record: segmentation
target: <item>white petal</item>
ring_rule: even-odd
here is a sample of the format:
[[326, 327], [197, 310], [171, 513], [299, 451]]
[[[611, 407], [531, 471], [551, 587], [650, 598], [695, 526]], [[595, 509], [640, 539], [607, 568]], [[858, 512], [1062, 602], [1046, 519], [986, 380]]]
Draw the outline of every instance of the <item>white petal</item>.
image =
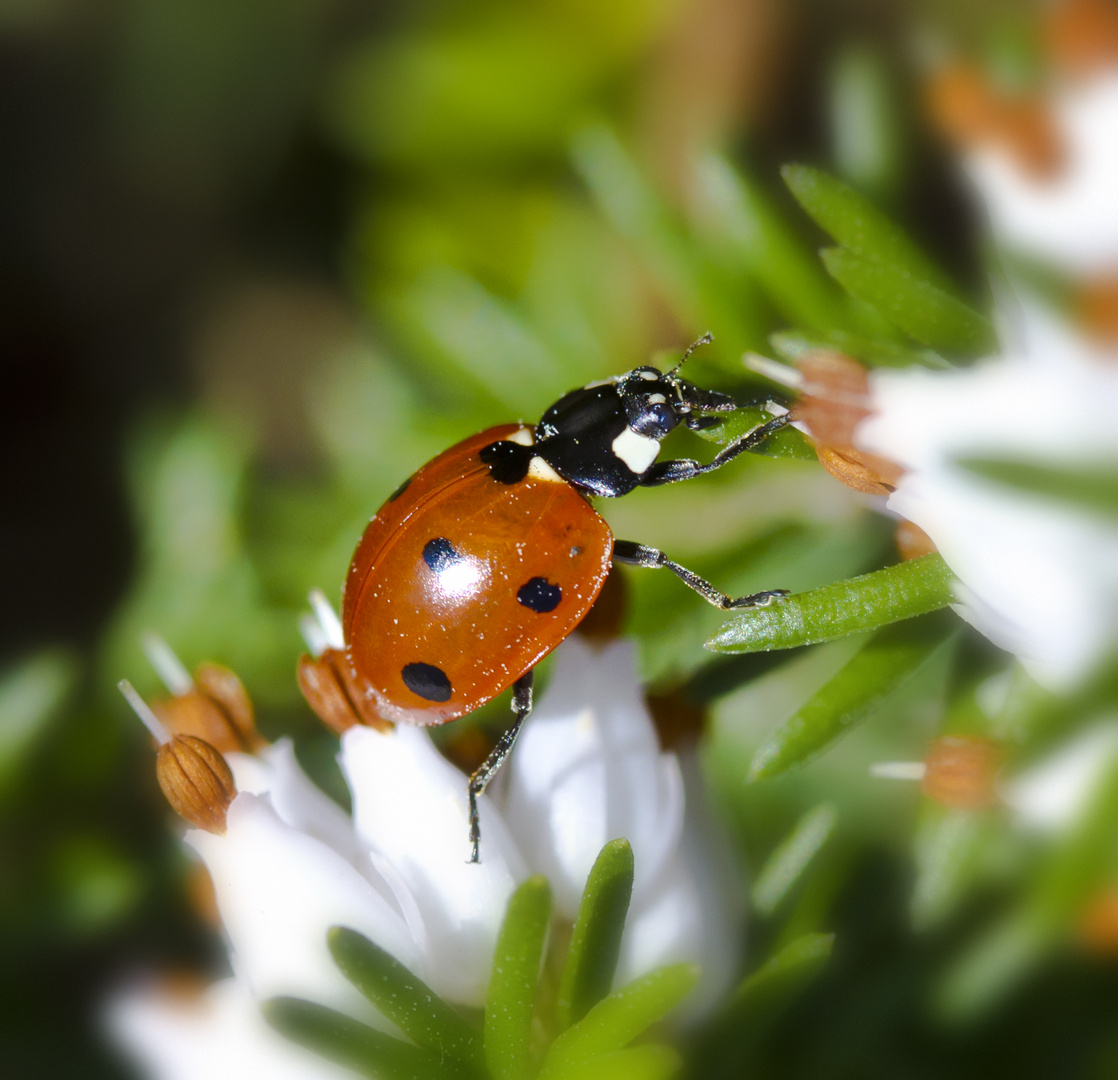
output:
[[1082, 676], [1118, 637], [1118, 532], [1112, 519], [983, 479], [962, 469], [954, 460], [968, 456], [1009, 459], [1072, 468], [1118, 462], [1118, 367], [1107, 364], [1053, 322], [1030, 313], [1029, 355], [983, 361], [966, 370], [942, 373], [917, 370], [872, 373], [871, 384], [877, 413], [858, 426], [857, 439], [863, 447], [891, 458], [907, 469], [888, 501], [889, 508], [925, 529], [959, 580], [960, 613], [996, 643], [1018, 655], [1033, 676], [1049, 685], [1062, 685]]
[[1118, 72], [1112, 71], [1081, 85], [1064, 88], [1053, 100], [1056, 125], [1068, 152], [1067, 166], [1054, 178], [1038, 178], [1021, 171], [1015, 160], [1003, 151], [989, 147], [971, 156], [966, 167], [986, 201], [992, 229], [1002, 243], [1072, 273], [1101, 273], [1118, 268], [1118, 200], [1114, 197], [1118, 168]]
[[243, 984], [232, 978], [213, 984], [195, 1001], [185, 1001], [162, 994], [156, 988], [131, 990], [110, 1003], [106, 1019], [113, 1039], [126, 1051], [145, 1076], [153, 1080], [246, 1080], [259, 1077], [269, 1080], [354, 1080], [355, 1074], [316, 1056], [282, 1037], [265, 1022], [255, 999]]
[[683, 787], [675, 755], [662, 754], [637, 678], [632, 644], [621, 640], [599, 648], [573, 636], [559, 648], [549, 687], [522, 732], [509, 769], [506, 818], [534, 870], [544, 873], [554, 885], [557, 911], [573, 919], [589, 871], [602, 846], [609, 840], [624, 837], [633, 845], [636, 869], [635, 890], [637, 897], [661, 876], [678, 842], [683, 820]]
[[1118, 752], [1118, 720], [1107, 720], [1080, 732], [1066, 745], [1036, 765], [1001, 785], [1001, 797], [1018, 815], [1023, 824], [1047, 831], [1062, 832], [1074, 826], [1095, 795], [1099, 783], [1112, 765]]
[[225, 756], [234, 774], [238, 791], [245, 791], [260, 795], [267, 795], [279, 818], [287, 824], [325, 842], [360, 868], [368, 855], [358, 843], [350, 817], [305, 775], [297, 761], [291, 739], [283, 738], [254, 755], [231, 753]]
[[482, 1004], [496, 940], [511, 891], [526, 874], [521, 859], [499, 815], [488, 798], [479, 800], [482, 835], [481, 864], [469, 865], [466, 777], [440, 755], [424, 729], [401, 726], [386, 734], [362, 727], [353, 727], [343, 735], [341, 763], [353, 794], [355, 825], [364, 842], [391, 863], [414, 897], [428, 934], [430, 966], [424, 975], [438, 992], [459, 1003]]
[[701, 1016], [721, 1001], [738, 973], [741, 955], [741, 912], [743, 889], [733, 848], [715, 820], [704, 796], [703, 781], [694, 753], [685, 754], [681, 763], [687, 791], [687, 811], [681, 841], [655, 888], [642, 897], [635, 896], [626, 925], [616, 983], [620, 985], [666, 963], [697, 962], [702, 969], [699, 985], [684, 1004], [682, 1018], [691, 1019]]
[[282, 995], [298, 995], [370, 1020], [371, 1007], [341, 974], [327, 950], [326, 933], [334, 925], [350, 926], [384, 948], [410, 967], [420, 959], [403, 919], [365, 877], [331, 847], [282, 821], [266, 798], [242, 792], [230, 805], [225, 835], [191, 831], [186, 840], [203, 858], [213, 879], [219, 911], [230, 942], [234, 970], [245, 979], [260, 998]]

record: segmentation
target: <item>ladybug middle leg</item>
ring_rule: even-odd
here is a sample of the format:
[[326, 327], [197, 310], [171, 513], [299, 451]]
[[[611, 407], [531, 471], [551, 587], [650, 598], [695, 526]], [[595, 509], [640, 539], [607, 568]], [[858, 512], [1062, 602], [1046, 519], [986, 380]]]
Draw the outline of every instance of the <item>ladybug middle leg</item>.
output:
[[788, 595], [790, 591], [782, 589], [771, 590], [736, 598], [730, 597], [693, 572], [670, 559], [660, 550], [630, 541], [619, 540], [614, 542], [613, 557], [615, 562], [647, 568], [665, 568], [670, 570], [686, 584], [710, 603], [723, 610], [733, 610], [767, 605]]
[[503, 733], [495, 746], [481, 766], [470, 776], [468, 784], [469, 818], [469, 832], [471, 847], [470, 863], [479, 863], [480, 829], [477, 799], [484, 791], [509, 756], [524, 721], [532, 710], [533, 670], [529, 670], [517, 680], [513, 687], [512, 709], [517, 713], [513, 724]]

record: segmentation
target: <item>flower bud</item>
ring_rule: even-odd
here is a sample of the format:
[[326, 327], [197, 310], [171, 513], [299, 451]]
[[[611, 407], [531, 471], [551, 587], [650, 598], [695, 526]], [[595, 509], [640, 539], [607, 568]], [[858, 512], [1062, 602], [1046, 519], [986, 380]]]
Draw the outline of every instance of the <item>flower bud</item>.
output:
[[159, 746], [156, 763], [157, 779], [163, 792], [173, 809], [187, 821], [211, 833], [224, 833], [228, 807], [237, 793], [232, 773], [223, 756], [211, 744], [193, 735], [174, 735], [171, 740]]
[[301, 655], [297, 667], [297, 682], [304, 697], [312, 709], [333, 732], [340, 734], [359, 723], [383, 731], [390, 730], [393, 725], [379, 715], [353, 674], [343, 651], [328, 647], [320, 656]]
[[898, 551], [903, 560], [911, 560], [937, 551], [936, 545], [924, 530], [907, 520], [902, 519], [898, 524], [894, 534], [894, 540]]
[[1010, 154], [1023, 172], [1038, 179], [1048, 179], [1059, 173], [1065, 162], [1065, 150], [1051, 113], [1042, 100], [1035, 96], [1003, 91], [994, 85], [975, 67], [965, 64], [946, 66], [930, 79], [927, 91], [928, 108], [934, 122], [949, 139], [967, 149], [995, 146]]
[[1111, 0], [1064, 0], [1051, 6], [1044, 21], [1044, 43], [1054, 64], [1070, 75], [1086, 76], [1112, 68], [1118, 63], [1118, 11]]
[[858, 424], [872, 413], [867, 371], [862, 365], [838, 352], [817, 349], [802, 356], [796, 365], [803, 378], [802, 397], [793, 410], [794, 419], [808, 429], [820, 462], [834, 477], [855, 490], [870, 494], [889, 494], [903, 471], [895, 463], [858, 449], [854, 444], [854, 431]]
[[1077, 936], [1081, 945], [1092, 953], [1113, 958], [1118, 956], [1118, 888], [1111, 886], [1089, 900], [1079, 919], [1077, 929]]
[[692, 746], [697, 743], [707, 726], [708, 712], [704, 706], [686, 695], [682, 689], [677, 688], [666, 692], [646, 695], [645, 701], [656, 729], [661, 749], [665, 751], [676, 751]]
[[171, 733], [195, 736], [206, 741], [220, 752], [254, 752], [265, 743], [256, 730], [252, 702], [239, 678], [229, 668], [213, 663], [203, 663], [197, 669], [190, 689], [171, 698], [153, 702], [152, 709]]
[[604, 642], [620, 637], [628, 607], [628, 585], [623, 575], [615, 568], [609, 573], [598, 597], [590, 610], [578, 625], [577, 630], [580, 634], [595, 641]]
[[925, 772], [921, 785], [922, 792], [935, 801], [947, 807], [970, 810], [989, 809], [999, 803], [996, 787], [996, 779], [1003, 757], [1001, 745], [993, 740], [971, 736], [945, 736], [934, 741], [925, 762]]

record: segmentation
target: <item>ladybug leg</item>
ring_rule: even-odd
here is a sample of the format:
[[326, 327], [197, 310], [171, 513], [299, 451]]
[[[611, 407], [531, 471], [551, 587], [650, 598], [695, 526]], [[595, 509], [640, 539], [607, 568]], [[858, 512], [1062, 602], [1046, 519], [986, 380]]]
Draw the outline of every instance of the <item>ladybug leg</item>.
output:
[[470, 863], [479, 863], [480, 828], [477, 799], [497, 773], [510, 754], [523, 723], [532, 710], [533, 670], [528, 670], [513, 686], [512, 710], [517, 714], [514, 722], [501, 736], [496, 745], [481, 766], [470, 776], [468, 784], [469, 818], [469, 832], [471, 848]]
[[673, 459], [653, 464], [644, 472], [639, 481], [640, 486], [656, 486], [688, 479], [716, 470], [742, 453], [758, 446], [771, 434], [788, 425], [792, 419], [789, 413], [776, 417], [746, 433], [726, 446], [706, 465], [691, 459]]
[[723, 610], [732, 610], [767, 605], [788, 595], [788, 590], [771, 590], [734, 599], [723, 593], [698, 575], [670, 559], [660, 550], [633, 542], [616, 540], [613, 549], [613, 558], [615, 562], [647, 568], [665, 568], [670, 570], [686, 584], [710, 603]]

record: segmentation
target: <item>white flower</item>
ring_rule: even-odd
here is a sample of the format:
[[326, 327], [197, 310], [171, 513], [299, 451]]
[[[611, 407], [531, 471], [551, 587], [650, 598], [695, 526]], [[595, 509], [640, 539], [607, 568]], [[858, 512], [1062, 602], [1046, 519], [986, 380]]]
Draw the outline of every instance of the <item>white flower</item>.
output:
[[[722, 990], [736, 966], [732, 862], [705, 816], [693, 760], [684, 772], [675, 754], [662, 754], [637, 681], [631, 645], [623, 641], [599, 648], [573, 638], [561, 647], [551, 682], [506, 768], [509, 792], [504, 816], [491, 797], [481, 797], [482, 863], [469, 864], [466, 777], [439, 754], [424, 728], [401, 727], [385, 732], [357, 725], [344, 733], [339, 761], [353, 797], [352, 818], [319, 791], [302, 772], [286, 739], [253, 755], [228, 754], [239, 791], [228, 808], [224, 835], [191, 829], [185, 840], [210, 869], [235, 977], [215, 985], [192, 1011], [135, 990], [119, 999], [113, 1010], [113, 1030], [157, 1078], [224, 1077], [223, 1054], [242, 1062], [237, 1076], [282, 1075], [269, 1064], [284, 1044], [269, 1033], [255, 1011], [262, 1000], [283, 994], [315, 1001], [380, 1027], [392, 1028], [339, 972], [327, 949], [328, 928], [349, 926], [384, 948], [451, 1002], [482, 1006], [497, 936], [512, 891], [533, 871], [543, 871], [553, 881], [559, 916], [573, 919], [588, 872], [605, 841], [624, 835], [633, 843], [637, 878], [618, 971], [619, 983], [675, 960], [699, 961], [710, 968], [701, 997], [708, 1003]], [[295, 1051], [286, 1078], [346, 1076], [333, 1066], [301, 1071], [310, 1058]]]
[[889, 508], [919, 526], [929, 535], [959, 580], [960, 613], [995, 643], [1019, 656], [1035, 679], [1056, 686], [1082, 676], [1118, 639], [1118, 530], [1112, 517], [985, 479], [961, 467], [959, 458], [995, 458], [1069, 469], [1118, 466], [1118, 365], [1034, 307], [1026, 308], [1025, 340], [1015, 351], [951, 372], [912, 369], [871, 373], [874, 414], [859, 425], [856, 434], [859, 446], [899, 463], [906, 471], [888, 501]]
[[1023, 170], [1006, 150], [992, 145], [983, 147], [967, 157], [966, 168], [983, 197], [994, 234], [1004, 246], [1043, 260], [1070, 273], [1095, 274], [1118, 270], [1118, 156], [1118, 70], [1112, 69], [1087, 81], [1062, 87], [1049, 102], [1066, 155], [1064, 165], [1055, 177], [1037, 177]]
[[718, 834], [702, 806], [701, 781], [693, 760], [688, 759], [688, 784], [675, 753], [662, 753], [637, 681], [633, 643], [622, 640], [599, 646], [574, 636], [559, 649], [551, 683], [522, 733], [508, 778], [506, 818], [534, 870], [546, 875], [554, 887], [558, 912], [573, 920], [588, 873], [603, 844], [617, 837], [628, 838], [634, 853], [634, 891], [622, 948], [619, 976], [621, 982], [662, 964], [680, 960], [699, 960], [704, 970], [702, 998], [719, 994], [737, 964], [737, 934], [725, 898], [734, 896], [734, 879], [715, 880], [712, 866], [732, 867], [734, 860], [718, 847]]
[[260, 1013], [259, 1002], [243, 981], [231, 977], [214, 983], [193, 1001], [152, 986], [136, 986], [110, 1003], [107, 1022], [114, 1039], [125, 1048], [144, 1075], [166, 1080], [356, 1080], [357, 1074], [327, 1061], [287, 1040], [269, 1026]]
[[1062, 746], [1029, 768], [1004, 782], [1000, 792], [1005, 803], [1015, 811], [1020, 824], [1048, 833], [1065, 834], [1072, 829], [1090, 807], [1102, 781], [1111, 769], [1118, 755], [1118, 719], [1111, 718], [1097, 722], [1079, 731]]

